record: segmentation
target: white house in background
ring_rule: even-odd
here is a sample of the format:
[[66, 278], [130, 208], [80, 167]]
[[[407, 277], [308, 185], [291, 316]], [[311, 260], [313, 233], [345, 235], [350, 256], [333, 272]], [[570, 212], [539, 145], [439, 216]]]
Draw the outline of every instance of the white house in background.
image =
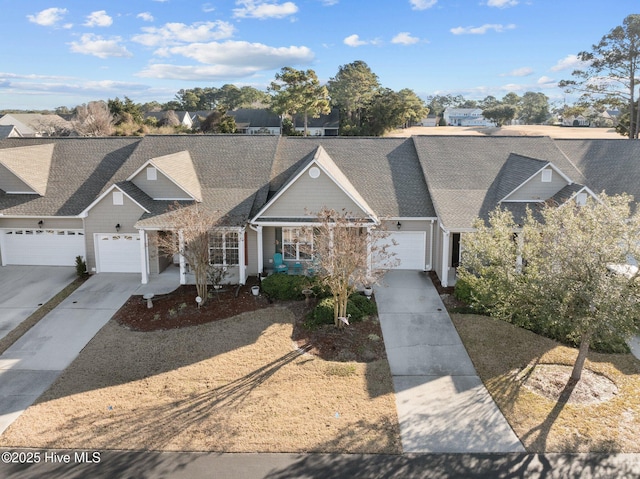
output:
[[475, 126], [486, 127], [495, 126], [495, 123], [483, 117], [481, 108], [446, 108], [443, 114], [446, 124], [450, 126], [461, 126], [466, 127]]

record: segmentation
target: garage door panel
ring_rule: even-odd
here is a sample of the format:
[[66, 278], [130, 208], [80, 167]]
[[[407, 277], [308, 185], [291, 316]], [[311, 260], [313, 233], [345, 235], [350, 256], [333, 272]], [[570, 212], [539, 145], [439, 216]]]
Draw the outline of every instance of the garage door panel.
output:
[[141, 272], [141, 265], [140, 256], [141, 252], [140, 237], [138, 234], [96, 234], [96, 249], [98, 272], [125, 272], [137, 273]]
[[426, 232], [391, 232], [388, 237], [384, 239], [384, 244], [388, 245], [386, 249], [389, 252], [395, 254], [392, 259], [394, 263], [398, 264], [391, 269], [410, 270], [424, 270], [425, 266]]
[[10, 230], [0, 230], [2, 237], [2, 257], [5, 264], [12, 265], [36, 265], [59, 266], [74, 266], [76, 256], [85, 256], [85, 237], [81, 230], [46, 230], [12, 229]]

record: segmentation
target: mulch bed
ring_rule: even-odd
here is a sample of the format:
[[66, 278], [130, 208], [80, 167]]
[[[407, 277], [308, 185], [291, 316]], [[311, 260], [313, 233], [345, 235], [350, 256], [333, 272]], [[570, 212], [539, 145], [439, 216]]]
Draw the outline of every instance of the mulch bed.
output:
[[220, 292], [211, 294], [207, 302], [198, 309], [195, 300], [197, 293], [194, 285], [184, 285], [171, 293], [154, 297], [152, 309], [147, 307], [147, 302], [140, 296], [132, 296], [114, 316], [115, 321], [131, 330], [144, 332], [174, 329], [204, 324], [235, 316], [239, 314], [271, 307], [276, 304], [285, 306], [293, 312], [296, 318], [292, 339], [299, 347], [309, 353], [328, 361], [341, 361], [370, 362], [386, 358], [386, 354], [380, 324], [376, 317], [353, 323], [339, 330], [332, 325], [324, 325], [314, 329], [305, 328], [304, 319], [316, 303], [312, 300], [308, 303], [303, 301], [272, 302], [262, 294], [254, 296], [251, 291], [251, 287], [258, 284], [257, 278], [251, 277], [244, 286], [225, 286]]

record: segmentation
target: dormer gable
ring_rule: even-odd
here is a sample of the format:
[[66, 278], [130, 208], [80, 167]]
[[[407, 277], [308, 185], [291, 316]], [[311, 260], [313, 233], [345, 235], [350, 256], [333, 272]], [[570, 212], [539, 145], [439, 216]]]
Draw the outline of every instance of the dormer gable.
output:
[[[511, 154], [501, 173], [499, 193], [500, 203], [507, 202], [543, 202], [552, 197], [564, 188], [574, 183], [572, 179], [567, 176], [558, 168], [549, 162]], [[514, 187], [508, 191], [507, 186]]]
[[31, 194], [45, 196], [47, 189], [54, 148], [54, 143], [39, 145], [33, 145], [22, 147], [0, 149], [0, 188], [8, 194]]
[[188, 150], [151, 159], [146, 162], [127, 179], [134, 184], [154, 200], [194, 200], [198, 202], [202, 202], [201, 186], [192, 160]]
[[301, 166], [267, 203], [256, 216], [253, 221], [267, 220], [271, 218], [305, 218], [311, 213], [319, 212], [323, 207], [338, 210], [344, 210], [371, 220], [377, 221], [375, 213], [336, 164], [330, 157], [322, 146], [318, 146], [310, 160]]

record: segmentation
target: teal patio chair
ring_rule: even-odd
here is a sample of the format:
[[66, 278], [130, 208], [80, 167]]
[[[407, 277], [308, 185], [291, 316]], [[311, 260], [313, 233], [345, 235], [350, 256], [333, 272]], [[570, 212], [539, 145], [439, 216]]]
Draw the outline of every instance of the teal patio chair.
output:
[[283, 273], [288, 274], [288, 265], [283, 261], [283, 257], [281, 253], [275, 253], [273, 257], [274, 263], [274, 272], [277, 273]]

